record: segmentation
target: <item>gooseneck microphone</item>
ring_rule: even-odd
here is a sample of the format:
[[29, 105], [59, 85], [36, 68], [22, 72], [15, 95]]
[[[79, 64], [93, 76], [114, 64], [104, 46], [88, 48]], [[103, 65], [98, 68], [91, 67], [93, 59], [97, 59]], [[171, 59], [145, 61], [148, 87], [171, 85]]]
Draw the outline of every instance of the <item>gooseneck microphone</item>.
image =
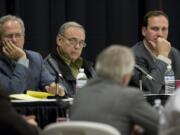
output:
[[154, 80], [154, 78], [150, 75], [143, 69], [138, 65], [136, 63], [135, 68], [145, 75], [147, 79], [148, 78], [150, 80]]
[[[57, 66], [56, 62], [54, 62], [56, 61], [51, 58], [48, 58], [47, 61], [54, 71], [55, 71], [56, 75], [55, 81], [56, 85], [57, 92], [56, 90], [58, 96], [58, 85], [56, 84], [60, 83], [61, 79], [62, 81], [63, 79], [61, 72]], [[64, 91], [67, 92], [66, 88], [64, 88]]]
[[60, 78], [58, 77], [62, 78], [62, 75], [55, 62], [52, 58], [48, 58], [48, 60], [47, 60], [50, 65], [53, 69], [57, 75], [57, 78]]

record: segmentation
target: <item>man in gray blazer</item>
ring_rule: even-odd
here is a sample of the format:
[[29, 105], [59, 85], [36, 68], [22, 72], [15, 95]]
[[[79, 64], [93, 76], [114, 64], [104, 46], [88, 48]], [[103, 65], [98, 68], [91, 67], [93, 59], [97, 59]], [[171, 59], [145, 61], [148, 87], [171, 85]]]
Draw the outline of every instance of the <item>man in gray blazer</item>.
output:
[[142, 34], [144, 38], [144, 40], [137, 43], [132, 47], [134, 53], [136, 58], [136, 64], [138, 65], [154, 78], [150, 80], [146, 77], [142, 75], [142, 73], [137, 70], [135, 70], [134, 75], [132, 78], [131, 85], [135, 86], [140, 87], [139, 79], [140, 81], [142, 78], [142, 88], [145, 93], [150, 94], [156, 94], [165, 93], [164, 80], [165, 73], [168, 65], [171, 65], [172, 69], [173, 70], [175, 75], [175, 79], [178, 80], [180, 79], [180, 53], [177, 49], [172, 46], [168, 40], [169, 19], [167, 15], [167, 14], [162, 11], [158, 11], [154, 10], [156, 11], [149, 11], [145, 16], [143, 22], [142, 30]]
[[71, 120], [90, 121], [100, 122], [104, 123], [109, 124], [115, 127], [120, 131], [122, 135], [130, 135], [133, 129], [134, 125], [138, 124], [143, 127], [145, 132], [150, 135], [156, 135], [157, 133], [158, 119], [158, 115], [156, 111], [146, 102], [141, 91], [135, 88], [127, 87], [129, 80], [130, 80], [135, 63], [133, 55], [129, 48], [119, 45], [113, 45], [103, 51], [100, 54], [97, 59], [95, 68], [97, 73], [96, 77], [89, 81], [85, 87], [77, 91], [77, 95], [75, 97], [74, 104], [72, 105], [71, 112], [70, 116]]
[[10, 15], [8, 15], [0, 18], [0, 79], [0, 87], [10, 94], [19, 93], [25, 93], [25, 91], [29, 89], [38, 90], [44, 90], [46, 86], [46, 88], [48, 92], [55, 93], [60, 95], [64, 95], [64, 91], [62, 87], [60, 87], [57, 91], [54, 81], [53, 77], [50, 74], [46, 69], [43, 63], [43, 60], [40, 54], [36, 52], [25, 50], [23, 49], [25, 37], [25, 29], [23, 21], [19, 17]]

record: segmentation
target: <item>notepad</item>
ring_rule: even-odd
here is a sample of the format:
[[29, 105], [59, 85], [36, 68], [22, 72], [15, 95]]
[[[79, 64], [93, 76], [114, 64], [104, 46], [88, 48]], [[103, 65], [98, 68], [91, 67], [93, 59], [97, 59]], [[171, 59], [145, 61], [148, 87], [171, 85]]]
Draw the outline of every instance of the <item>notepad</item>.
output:
[[29, 90], [28, 89], [26, 94], [11, 94], [10, 97], [12, 99], [26, 100], [31, 101], [41, 101], [43, 99], [47, 99], [47, 97], [51, 96], [55, 96], [55, 95], [50, 93], [37, 91]]
[[49, 96], [55, 96], [55, 95], [50, 93], [37, 91], [29, 90], [27, 90], [26, 94], [32, 97], [38, 98], [41, 99], [45, 99]]

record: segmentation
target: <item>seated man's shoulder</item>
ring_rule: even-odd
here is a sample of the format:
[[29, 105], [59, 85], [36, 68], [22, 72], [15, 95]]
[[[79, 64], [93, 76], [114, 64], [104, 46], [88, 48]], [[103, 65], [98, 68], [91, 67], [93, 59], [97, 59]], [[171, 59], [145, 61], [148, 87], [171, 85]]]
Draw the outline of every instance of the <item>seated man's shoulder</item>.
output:
[[124, 92], [127, 93], [128, 96], [142, 96], [143, 98], [143, 92], [140, 90], [134, 87], [129, 87], [125, 88]]
[[26, 50], [26, 53], [30, 55], [42, 55], [38, 52], [30, 50]]
[[95, 64], [93, 62], [83, 58], [83, 62], [85, 66], [86, 65], [93, 66]]
[[180, 52], [177, 48], [173, 47], [172, 47], [171, 51], [173, 52], [171, 53], [176, 53], [177, 54], [178, 53], [179, 55]]
[[132, 48], [141, 47], [139, 46], [143, 45], [143, 41], [140, 41], [136, 43], [132, 46]]
[[136, 49], [141, 48], [141, 47], [143, 44], [143, 42], [141, 41], [139, 42], [138, 42], [132, 46], [132, 49]]
[[36, 58], [34, 59], [41, 58], [42, 60], [42, 55], [39, 53], [34, 51], [28, 50], [26, 50], [26, 55], [27, 53], [28, 58]]
[[49, 59], [53, 57], [52, 56], [51, 54], [47, 54], [49, 55], [45, 56], [44, 60], [45, 62]]
[[141, 92], [140, 89], [139, 89], [135, 87], [129, 86], [125, 88], [128, 90], [126, 91], [131, 91], [136, 93], [139, 92], [137, 93]]

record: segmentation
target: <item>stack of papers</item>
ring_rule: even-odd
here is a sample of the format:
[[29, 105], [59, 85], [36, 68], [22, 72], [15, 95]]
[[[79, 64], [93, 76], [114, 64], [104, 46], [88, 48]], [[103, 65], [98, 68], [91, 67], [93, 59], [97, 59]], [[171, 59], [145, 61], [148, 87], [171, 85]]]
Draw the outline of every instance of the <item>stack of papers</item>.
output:
[[24, 100], [33, 101], [37, 101], [41, 100], [41, 99], [30, 96], [26, 94], [11, 94], [10, 97], [12, 99]]
[[56, 95], [49, 93], [45, 92], [33, 91], [29, 90], [28, 89], [27, 94], [12, 94], [11, 93], [10, 98], [15, 99], [21, 100], [34, 101], [42, 101], [43, 99], [47, 99], [48, 96], [54, 96]]

